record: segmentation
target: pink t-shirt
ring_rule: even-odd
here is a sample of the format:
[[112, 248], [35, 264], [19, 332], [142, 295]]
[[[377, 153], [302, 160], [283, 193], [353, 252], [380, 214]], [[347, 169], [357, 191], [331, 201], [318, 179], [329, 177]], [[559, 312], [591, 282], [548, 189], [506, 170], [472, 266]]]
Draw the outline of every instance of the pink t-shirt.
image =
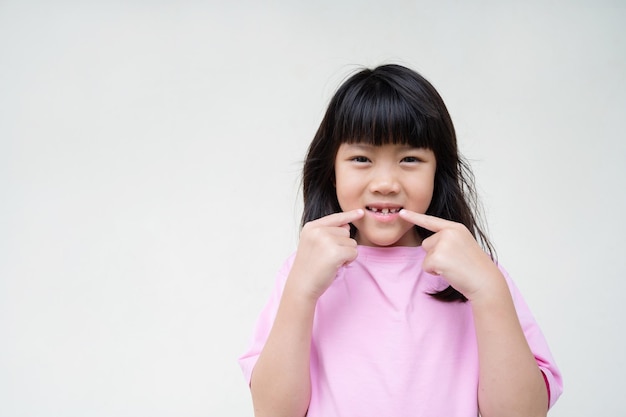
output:
[[[477, 417], [478, 356], [472, 312], [469, 303], [439, 301], [427, 294], [446, 288], [448, 284], [444, 279], [424, 272], [421, 267], [425, 252], [421, 247], [399, 247], [379, 248], [360, 246], [358, 258], [349, 265], [340, 269], [334, 282], [319, 300], [316, 309], [312, 336], [311, 369], [312, 393], [307, 417], [366, 416], [418, 416]], [[506, 272], [501, 269], [508, 283], [523, 330], [548, 386], [551, 406], [562, 392], [562, 379], [543, 336], [527, 306]], [[243, 372], [249, 383], [253, 368], [267, 338], [276, 314], [283, 288], [293, 261], [293, 255], [285, 262], [278, 275], [275, 289], [258, 320], [250, 348], [239, 360]]]

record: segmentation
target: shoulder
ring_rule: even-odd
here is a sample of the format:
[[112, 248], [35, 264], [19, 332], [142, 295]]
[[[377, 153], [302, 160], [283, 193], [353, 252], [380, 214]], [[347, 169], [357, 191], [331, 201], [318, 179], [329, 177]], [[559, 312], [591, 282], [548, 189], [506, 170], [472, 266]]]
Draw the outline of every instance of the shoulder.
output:
[[496, 267], [497, 266], [505, 280], [508, 286], [517, 308], [517, 301], [522, 298], [521, 293], [514, 280], [509, 272], [502, 264], [495, 260]]
[[296, 252], [294, 251], [283, 261], [277, 272], [276, 277], [276, 286], [280, 288], [284, 287], [288, 276], [291, 270], [296, 256]]

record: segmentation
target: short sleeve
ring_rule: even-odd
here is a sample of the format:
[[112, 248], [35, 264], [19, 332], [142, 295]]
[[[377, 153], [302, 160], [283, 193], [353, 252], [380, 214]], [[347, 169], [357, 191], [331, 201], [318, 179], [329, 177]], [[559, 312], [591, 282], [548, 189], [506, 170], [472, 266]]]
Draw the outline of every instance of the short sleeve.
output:
[[295, 254], [288, 258], [279, 270], [275, 282], [274, 288], [269, 299], [260, 314], [255, 325], [250, 345], [247, 351], [237, 359], [248, 384], [250, 384], [252, 372], [260, 354], [266, 342], [274, 322], [287, 277], [291, 268]]
[[509, 286], [521, 326], [527, 341], [539, 367], [543, 374], [548, 389], [549, 399], [549, 407], [553, 406], [563, 391], [563, 385], [562, 376], [549, 349], [547, 342], [536, 321], [517, 287], [503, 267], [499, 266]]

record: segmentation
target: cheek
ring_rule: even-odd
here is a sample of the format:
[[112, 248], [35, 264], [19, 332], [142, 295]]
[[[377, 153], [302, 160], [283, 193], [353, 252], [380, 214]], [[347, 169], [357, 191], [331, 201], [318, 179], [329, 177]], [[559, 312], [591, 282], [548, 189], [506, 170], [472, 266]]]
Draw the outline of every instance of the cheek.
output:
[[428, 184], [428, 187], [423, 190], [422, 197], [427, 204], [429, 206], [431, 202], [433, 197], [434, 189], [434, 185], [432, 182]]
[[[412, 185], [414, 191], [411, 195], [410, 200], [413, 211], [417, 211], [422, 213], [426, 212], [430, 205], [433, 197], [434, 187], [434, 183], [430, 181], [424, 181]], [[412, 208], [406, 207], [410, 209]]]
[[348, 175], [340, 170], [337, 169], [335, 179], [335, 190], [338, 201], [343, 211], [347, 211], [358, 206], [355, 205], [358, 197], [357, 187], [350, 175]]
[[359, 207], [357, 198], [352, 188], [343, 184], [338, 183], [336, 187], [336, 191], [337, 199], [342, 210], [347, 211]]

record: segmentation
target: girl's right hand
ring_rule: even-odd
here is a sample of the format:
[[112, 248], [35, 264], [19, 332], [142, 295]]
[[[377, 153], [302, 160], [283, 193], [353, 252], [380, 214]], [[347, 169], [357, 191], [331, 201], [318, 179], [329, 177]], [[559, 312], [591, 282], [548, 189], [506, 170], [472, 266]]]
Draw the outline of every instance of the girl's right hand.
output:
[[364, 212], [361, 208], [351, 211], [332, 214], [307, 223], [302, 229], [300, 239], [293, 266], [288, 281], [291, 289], [315, 302], [326, 290], [330, 286], [336, 275], [339, 268], [353, 261], [357, 256], [357, 242], [350, 237], [350, 223], [364, 216]]

